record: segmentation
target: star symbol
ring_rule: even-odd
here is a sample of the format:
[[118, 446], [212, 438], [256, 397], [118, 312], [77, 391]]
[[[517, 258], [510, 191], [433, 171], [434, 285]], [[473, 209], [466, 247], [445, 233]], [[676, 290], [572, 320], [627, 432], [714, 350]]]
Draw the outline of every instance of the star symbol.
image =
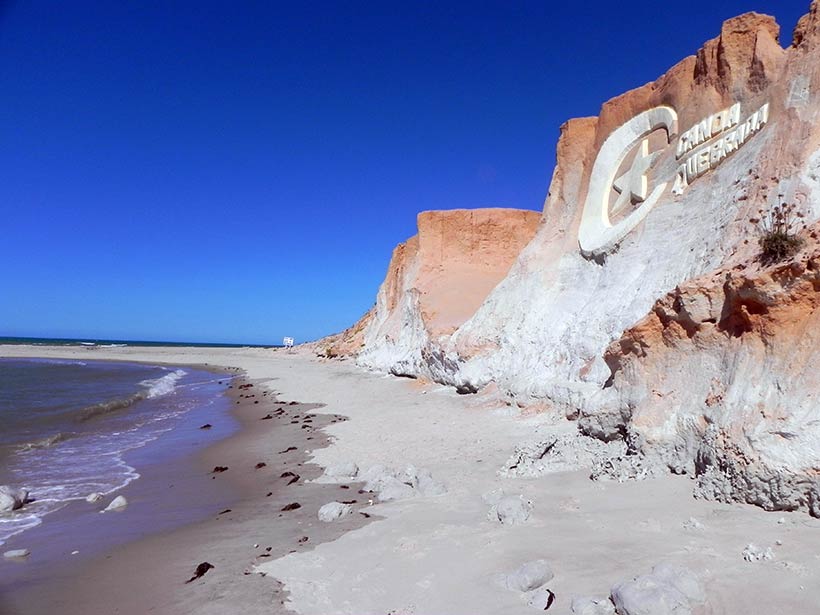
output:
[[644, 139], [641, 143], [631, 167], [627, 172], [613, 181], [613, 189], [620, 194], [611, 209], [611, 213], [616, 213], [628, 205], [642, 202], [646, 199], [648, 191], [646, 172], [659, 156], [660, 152], [649, 154], [649, 139]]

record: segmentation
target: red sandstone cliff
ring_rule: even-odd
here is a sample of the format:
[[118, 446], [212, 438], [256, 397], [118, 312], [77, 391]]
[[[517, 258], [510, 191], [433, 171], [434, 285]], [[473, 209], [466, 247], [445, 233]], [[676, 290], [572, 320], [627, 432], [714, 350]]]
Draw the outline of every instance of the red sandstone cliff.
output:
[[377, 306], [372, 309], [350, 329], [317, 342], [318, 350], [343, 355], [356, 354], [365, 343], [365, 334], [370, 328], [370, 335], [398, 338], [401, 334], [402, 309], [408, 309], [408, 301], [418, 307], [418, 316], [427, 336], [434, 337], [450, 334], [473, 314], [494, 287], [506, 274], [523, 247], [533, 238], [541, 218], [540, 212], [499, 208], [468, 210], [429, 211], [420, 213], [417, 218], [418, 233], [394, 249], [384, 281], [380, 287]]

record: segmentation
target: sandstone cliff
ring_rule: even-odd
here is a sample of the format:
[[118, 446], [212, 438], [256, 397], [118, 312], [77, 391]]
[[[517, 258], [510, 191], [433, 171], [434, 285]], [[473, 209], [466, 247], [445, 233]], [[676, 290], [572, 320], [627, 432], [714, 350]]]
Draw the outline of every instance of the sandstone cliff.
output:
[[419, 214], [417, 219], [418, 233], [394, 250], [385, 280], [378, 293], [376, 306], [348, 331], [322, 342], [341, 354], [359, 354], [359, 362], [381, 368], [385, 356], [389, 357], [389, 371], [403, 375], [416, 375], [423, 364], [421, 350], [432, 340], [437, 340], [452, 333], [474, 313], [499, 281], [503, 279], [521, 250], [533, 237], [542, 215], [534, 211], [494, 208], [470, 210], [430, 211]]
[[820, 514], [814, 482], [820, 449], [811, 427], [819, 417], [817, 380], [805, 365], [816, 359], [814, 334], [806, 333], [815, 322], [816, 258], [810, 248], [795, 263], [767, 268], [755, 266], [759, 229], [749, 220], [782, 202], [794, 203], [810, 225], [820, 219], [820, 6], [816, 1], [795, 29], [791, 48], [780, 48], [778, 24], [769, 16], [750, 13], [726, 21], [717, 37], [653, 82], [605, 102], [598, 117], [571, 120], [562, 127], [555, 169], [538, 231], [516, 257], [494, 271], [494, 279], [473, 292], [462, 273], [424, 272], [421, 224], [419, 237], [398, 248], [371, 320], [363, 328], [360, 364], [378, 370], [429, 378], [470, 391], [492, 383], [519, 403], [560, 408], [572, 417], [581, 412], [581, 429], [602, 438], [626, 438], [632, 451], [663, 460], [673, 471], [698, 473], [702, 496], [750, 501], [771, 508], [809, 508]]
[[608, 411], [600, 404], [580, 419], [581, 429], [603, 439], [625, 438], [633, 451], [655, 457], [674, 471], [694, 474], [698, 481], [697, 494], [725, 501], [738, 499], [772, 510], [807, 510], [820, 517], [820, 404], [820, 257], [819, 224], [804, 235], [807, 246], [791, 260], [766, 267], [754, 262], [723, 269], [683, 284], [656, 302], [650, 314], [609, 347], [605, 355], [612, 375], [602, 391]]

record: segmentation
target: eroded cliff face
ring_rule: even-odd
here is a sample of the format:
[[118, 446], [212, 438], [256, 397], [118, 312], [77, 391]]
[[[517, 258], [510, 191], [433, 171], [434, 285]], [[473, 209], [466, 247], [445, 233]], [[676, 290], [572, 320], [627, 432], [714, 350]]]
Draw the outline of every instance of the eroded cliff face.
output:
[[417, 218], [418, 234], [396, 248], [393, 253], [385, 280], [378, 292], [376, 307], [365, 317], [366, 323], [361, 327], [363, 344], [358, 355], [358, 361], [365, 366], [384, 369], [396, 374], [417, 376], [425, 373], [426, 349], [440, 339], [445, 338], [467, 320], [483, 302], [498, 282], [504, 278], [523, 247], [533, 238], [541, 218], [540, 212], [497, 208], [484, 209], [422, 212]]
[[445, 245], [424, 248], [423, 233], [398, 248], [372, 317], [363, 331], [364, 346], [358, 360], [367, 367], [405, 375], [424, 376], [469, 391], [494, 383], [502, 393], [522, 404], [556, 408], [579, 418], [584, 432], [605, 439], [626, 438], [633, 452], [660, 461], [674, 471], [698, 474], [700, 495], [753, 502], [768, 508], [809, 509], [820, 515], [815, 477], [820, 460], [818, 384], [809, 366], [816, 355], [817, 250], [813, 235], [798, 261], [765, 268], [757, 264], [759, 228], [753, 221], [779, 203], [794, 203], [810, 227], [820, 219], [820, 6], [816, 1], [794, 31], [794, 45], [784, 50], [778, 43], [779, 27], [771, 17], [750, 12], [725, 22], [718, 36], [657, 80], [604, 103], [599, 117], [570, 120], [562, 127], [556, 165], [540, 226], [524, 248], [473, 293], [452, 258], [440, 258], [444, 268], [429, 270], [430, 255], [446, 252]]
[[634, 452], [654, 457], [674, 471], [694, 474], [698, 481], [697, 494], [724, 501], [740, 500], [772, 510], [807, 510], [820, 516], [820, 371], [820, 240], [820, 224], [802, 234], [807, 244], [794, 259], [766, 267], [754, 262], [723, 269], [683, 284], [656, 302], [650, 314], [609, 347], [605, 355], [612, 374], [591, 410], [578, 421], [583, 431], [606, 440], [624, 437]]

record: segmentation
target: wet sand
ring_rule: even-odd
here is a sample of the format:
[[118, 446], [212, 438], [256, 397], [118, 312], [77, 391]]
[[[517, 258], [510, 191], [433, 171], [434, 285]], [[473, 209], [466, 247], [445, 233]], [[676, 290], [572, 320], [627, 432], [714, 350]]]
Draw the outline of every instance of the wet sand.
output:
[[[56, 533], [78, 531], [77, 548], [83, 553], [85, 543], [94, 541], [95, 510], [90, 509], [82, 522], [65, 526], [63, 510], [47, 518], [36, 540], [27, 541], [24, 532], [10, 548], [31, 545], [33, 556], [22, 563], [0, 561], [8, 573], [0, 599], [0, 614], [9, 615], [116, 613], [124, 615], [198, 613], [280, 613], [284, 597], [278, 584], [255, 573], [247, 574], [254, 564], [292, 552], [308, 550], [366, 522], [364, 515], [356, 515], [336, 524], [319, 523], [316, 513], [321, 505], [335, 498], [363, 500], [353, 483], [345, 490], [336, 485], [304, 484], [321, 473], [318, 467], [306, 462], [307, 450], [328, 445], [320, 428], [343, 418], [309, 413], [316, 405], [276, 400], [272, 392], [251, 381], [237, 377], [230, 392], [232, 409], [229, 416], [211, 420], [212, 430], [200, 430], [205, 438], [211, 431], [228, 430], [238, 432], [192, 456], [183, 454], [170, 465], [138, 468], [143, 476], [120, 492], [129, 499], [129, 507], [121, 513], [111, 513], [128, 543], [105, 549], [89, 557], [72, 557], [67, 546], [59, 553], [41, 547]], [[170, 529], [158, 532], [151, 507], [160, 508]], [[186, 583], [202, 561], [215, 566], [195, 582]], [[201, 417], [191, 413], [182, 429], [200, 429]], [[280, 509], [296, 502], [301, 507], [285, 513]], [[213, 473], [215, 466], [229, 467], [226, 471]]]

